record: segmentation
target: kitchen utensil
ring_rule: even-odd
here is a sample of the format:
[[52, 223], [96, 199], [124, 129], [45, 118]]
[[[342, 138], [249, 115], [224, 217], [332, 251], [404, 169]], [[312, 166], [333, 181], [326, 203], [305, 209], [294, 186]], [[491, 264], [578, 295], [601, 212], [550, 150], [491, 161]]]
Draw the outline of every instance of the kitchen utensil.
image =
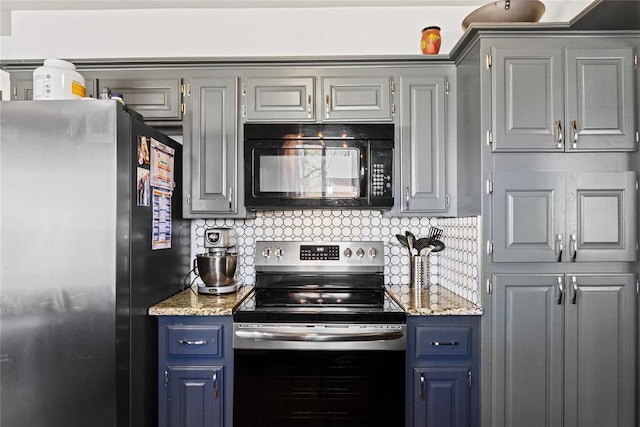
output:
[[405, 233], [407, 239], [407, 243], [409, 250], [410, 254], [413, 255], [414, 253], [414, 244], [416, 240], [415, 235], [411, 232], [407, 230]]
[[433, 249], [429, 252], [433, 253], [441, 251], [445, 248], [445, 244], [440, 240], [434, 240], [432, 244], [434, 245]]
[[395, 236], [399, 243], [403, 246], [407, 248], [408, 248], [408, 244], [406, 236], [404, 236], [400, 234], [396, 234]]
[[535, 0], [501, 0], [486, 4], [471, 12], [462, 22], [462, 29], [466, 31], [469, 26], [473, 23], [519, 22], [538, 22], [545, 11], [545, 6], [541, 1]]
[[424, 249], [432, 243], [431, 239], [425, 238], [418, 238], [414, 244], [414, 247], [418, 253], [419, 254]]
[[443, 233], [443, 229], [436, 227], [431, 227], [428, 234], [427, 238], [431, 241], [433, 241], [441, 238]]

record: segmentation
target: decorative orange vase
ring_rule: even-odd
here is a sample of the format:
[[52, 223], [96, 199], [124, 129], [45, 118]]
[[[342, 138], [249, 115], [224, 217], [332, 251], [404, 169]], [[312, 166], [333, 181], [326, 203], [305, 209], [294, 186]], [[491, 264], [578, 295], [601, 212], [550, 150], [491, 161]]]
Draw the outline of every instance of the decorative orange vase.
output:
[[423, 54], [436, 54], [439, 52], [441, 43], [440, 27], [436, 26], [425, 27], [422, 31], [421, 47]]

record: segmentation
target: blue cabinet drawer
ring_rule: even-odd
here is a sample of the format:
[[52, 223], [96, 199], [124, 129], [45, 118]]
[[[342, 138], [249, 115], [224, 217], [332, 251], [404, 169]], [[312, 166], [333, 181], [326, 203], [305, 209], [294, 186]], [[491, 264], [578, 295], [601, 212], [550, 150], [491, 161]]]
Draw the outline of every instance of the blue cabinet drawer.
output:
[[173, 324], [167, 326], [167, 353], [169, 357], [176, 356], [195, 356], [222, 357], [222, 325], [189, 325]]
[[415, 329], [416, 337], [415, 358], [448, 358], [452, 357], [459, 358], [471, 358], [471, 327], [462, 326], [460, 327], [444, 327], [440, 326], [436, 327], [420, 326]]

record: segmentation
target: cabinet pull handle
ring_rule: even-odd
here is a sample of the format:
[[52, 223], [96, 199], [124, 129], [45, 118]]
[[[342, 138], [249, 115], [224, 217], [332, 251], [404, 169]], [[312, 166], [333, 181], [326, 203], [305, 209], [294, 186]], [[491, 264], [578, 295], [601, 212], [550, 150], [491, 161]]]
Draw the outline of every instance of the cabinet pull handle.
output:
[[330, 96], [328, 95], [326, 95], [325, 100], [326, 110], [326, 114], [328, 118], [330, 111]]
[[308, 108], [307, 106], [308, 113], [308, 117], [311, 117], [312, 115], [312, 96], [310, 95], [309, 94], [307, 98], [307, 102]]
[[558, 249], [558, 255], [557, 262], [562, 262], [563, 250], [563, 245], [562, 234], [557, 234], [556, 237], [556, 245]]
[[576, 262], [577, 252], [577, 237], [575, 234], [571, 234], [570, 237], [570, 241], [571, 247], [570, 245], [571, 255], [571, 262]]
[[433, 346], [455, 346], [459, 345], [459, 342], [455, 341], [445, 342], [434, 341], [430, 343]]
[[409, 207], [410, 191], [408, 185], [405, 189], [405, 203], [406, 209], [409, 209]]
[[232, 210], [233, 194], [233, 187], [229, 187], [229, 197], [228, 195], [229, 208], [230, 212]]
[[564, 289], [563, 278], [560, 276], [557, 277], [558, 293], [557, 304], [560, 305], [562, 304], [564, 293]]
[[182, 339], [178, 341], [181, 343], [179, 344], [188, 345], [205, 345], [209, 342], [207, 340], [203, 340], [191, 341]]
[[573, 120], [571, 123], [572, 132], [573, 136], [573, 141], [572, 148], [575, 149], [577, 148], [578, 138], [577, 120]]
[[562, 124], [560, 120], [556, 120], [556, 131], [557, 135], [556, 140], [558, 150], [563, 148], [563, 137]]
[[214, 372], [213, 375], [212, 379], [212, 383], [213, 395], [214, 399], [216, 399], [218, 398], [217, 381], [217, 372]]
[[424, 373], [421, 373], [420, 376], [420, 392], [419, 396], [421, 400], [424, 400], [425, 396], [425, 380]]
[[572, 304], [576, 304], [577, 300], [578, 287], [577, 282], [577, 278], [576, 276], [572, 276], [571, 279], [573, 291], [573, 293], [571, 301]]

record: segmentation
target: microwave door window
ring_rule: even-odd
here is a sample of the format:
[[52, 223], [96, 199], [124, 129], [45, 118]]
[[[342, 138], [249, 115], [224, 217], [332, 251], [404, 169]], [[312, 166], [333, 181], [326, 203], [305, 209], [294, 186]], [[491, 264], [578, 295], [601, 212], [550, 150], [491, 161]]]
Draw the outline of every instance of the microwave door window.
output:
[[268, 152], [264, 152], [259, 155], [259, 192], [266, 195], [283, 196], [294, 198], [351, 198], [359, 196], [359, 151], [355, 148], [337, 148], [311, 147], [307, 146], [303, 148], [289, 148]]
[[343, 149], [327, 149], [325, 159], [324, 176], [326, 197], [335, 198], [354, 198], [359, 196], [359, 150], [345, 148]]

